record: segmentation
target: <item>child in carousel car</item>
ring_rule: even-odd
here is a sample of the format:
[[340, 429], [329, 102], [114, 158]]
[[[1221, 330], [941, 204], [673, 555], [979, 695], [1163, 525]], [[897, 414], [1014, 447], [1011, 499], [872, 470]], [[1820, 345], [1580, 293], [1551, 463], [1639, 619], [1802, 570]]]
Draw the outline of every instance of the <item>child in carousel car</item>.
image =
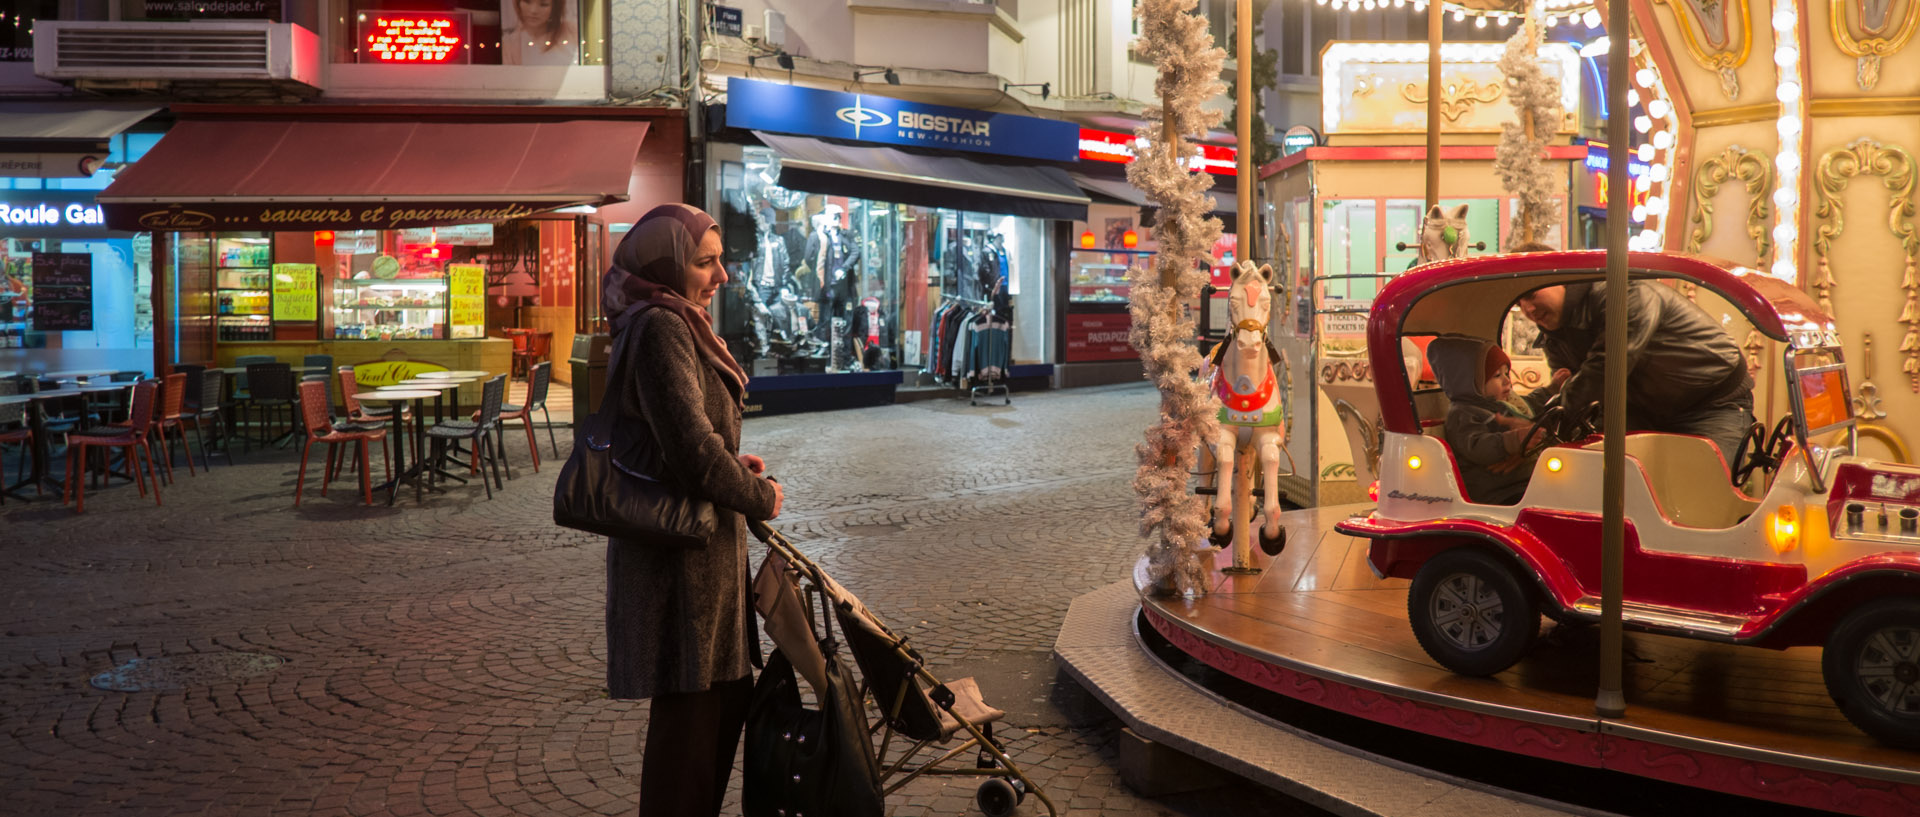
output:
[[1531, 475], [1535, 457], [1527, 451], [1540, 441], [1541, 431], [1532, 440], [1524, 439], [1532, 424], [1531, 417], [1550, 395], [1548, 389], [1538, 389], [1517, 401], [1513, 399], [1510, 358], [1500, 346], [1478, 338], [1451, 336], [1433, 339], [1427, 350], [1427, 359], [1450, 403], [1444, 425], [1444, 437], [1458, 463], [1469, 501], [1484, 504], [1514, 505], [1522, 498]]

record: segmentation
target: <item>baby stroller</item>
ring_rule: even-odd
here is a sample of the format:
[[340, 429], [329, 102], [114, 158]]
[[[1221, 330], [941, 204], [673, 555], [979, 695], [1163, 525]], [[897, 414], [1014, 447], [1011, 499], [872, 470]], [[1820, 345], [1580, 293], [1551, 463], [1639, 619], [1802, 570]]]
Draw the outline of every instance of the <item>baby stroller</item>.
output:
[[[1055, 805], [1006, 753], [993, 733], [993, 723], [1006, 715], [985, 703], [972, 677], [944, 683], [932, 675], [906, 640], [893, 634], [861, 601], [822, 571], [781, 534], [756, 521], [750, 527], [769, 549], [754, 583], [755, 604], [779, 653], [817, 694], [831, 685], [841, 643], [835, 641], [835, 624], [861, 676], [854, 708], [864, 708], [868, 701], [881, 716], [857, 742], [868, 752], [865, 768], [873, 772], [872, 784], [885, 797], [922, 775], [974, 776], [986, 778], [976, 791], [976, 804], [989, 817], [1009, 816], [1028, 795], [1036, 796], [1050, 815], [1058, 815]], [[951, 749], [938, 748], [963, 733], [965, 739]], [[938, 756], [918, 763], [931, 746]], [[968, 767], [963, 758], [972, 751], [975, 763]]]

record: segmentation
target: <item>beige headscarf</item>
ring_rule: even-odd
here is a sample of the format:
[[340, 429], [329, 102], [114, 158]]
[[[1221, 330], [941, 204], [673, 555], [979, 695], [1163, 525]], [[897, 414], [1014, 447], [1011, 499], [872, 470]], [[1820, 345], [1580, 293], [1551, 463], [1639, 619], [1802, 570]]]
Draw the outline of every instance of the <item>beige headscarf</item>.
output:
[[632, 316], [628, 309], [642, 302], [674, 312], [688, 325], [703, 359], [744, 396], [747, 375], [713, 331], [709, 314], [684, 296], [690, 260], [707, 231], [719, 229], [716, 221], [704, 211], [686, 204], [663, 204], [647, 212], [628, 232], [616, 250], [612, 264], [601, 280], [603, 314], [612, 316], [614, 333], [623, 332]]

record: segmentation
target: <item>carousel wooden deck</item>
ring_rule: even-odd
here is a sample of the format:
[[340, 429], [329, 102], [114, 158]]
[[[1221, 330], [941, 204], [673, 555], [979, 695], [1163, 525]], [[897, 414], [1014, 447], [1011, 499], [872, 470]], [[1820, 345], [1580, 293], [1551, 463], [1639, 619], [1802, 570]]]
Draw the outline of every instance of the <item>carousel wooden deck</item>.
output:
[[[1602, 720], [1592, 713], [1598, 670], [1598, 628], [1544, 626], [1548, 634], [1522, 662], [1493, 678], [1468, 678], [1441, 669], [1418, 646], [1406, 620], [1407, 580], [1375, 578], [1365, 561], [1367, 543], [1333, 532], [1332, 524], [1366, 505], [1288, 512], [1288, 549], [1270, 561], [1258, 552], [1259, 576], [1222, 575], [1217, 568], [1231, 564], [1225, 551], [1219, 552], [1212, 592], [1194, 601], [1143, 596], [1143, 608], [1151, 625], [1181, 650], [1221, 670], [1270, 690], [1355, 716], [1481, 746], [1789, 804], [1859, 815], [1920, 815], [1920, 753], [1887, 748], [1862, 734], [1844, 719], [1825, 692], [1817, 647], [1775, 651], [1632, 633], [1626, 634], [1626, 717]], [[1144, 581], [1144, 562], [1136, 571], [1136, 588]]]

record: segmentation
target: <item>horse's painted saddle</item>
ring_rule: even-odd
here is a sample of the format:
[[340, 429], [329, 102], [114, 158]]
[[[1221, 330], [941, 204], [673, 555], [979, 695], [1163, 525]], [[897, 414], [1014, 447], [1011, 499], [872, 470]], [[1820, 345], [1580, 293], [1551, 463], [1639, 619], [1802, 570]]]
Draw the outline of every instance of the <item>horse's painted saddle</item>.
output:
[[1239, 426], [1264, 427], [1281, 425], [1284, 419], [1283, 402], [1276, 399], [1277, 378], [1270, 368], [1261, 385], [1247, 393], [1235, 391], [1222, 371], [1216, 370], [1213, 377], [1215, 393], [1223, 403], [1217, 420], [1225, 424]]

